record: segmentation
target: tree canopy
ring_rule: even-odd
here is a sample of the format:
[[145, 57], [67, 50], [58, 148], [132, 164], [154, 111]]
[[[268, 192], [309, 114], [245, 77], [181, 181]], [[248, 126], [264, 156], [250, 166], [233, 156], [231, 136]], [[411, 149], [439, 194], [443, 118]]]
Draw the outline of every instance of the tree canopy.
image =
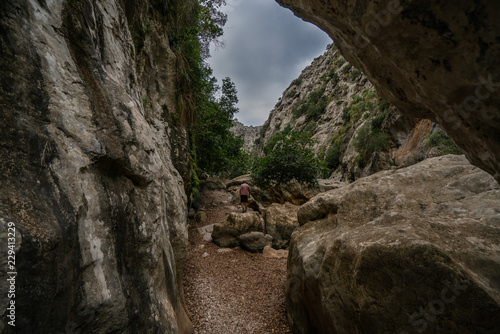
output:
[[321, 171], [321, 162], [310, 148], [314, 141], [308, 132], [295, 131], [291, 131], [287, 133], [280, 133], [272, 137], [264, 147], [264, 157], [257, 159], [252, 172], [252, 178], [259, 186], [266, 186], [286, 184], [295, 181], [308, 185], [313, 185], [317, 183], [317, 178]]
[[[236, 105], [238, 101], [237, 94], [237, 90], [231, 79], [227, 77], [223, 79], [222, 88], [218, 87], [215, 79], [207, 81], [211, 86], [209, 87], [210, 93], [204, 104], [199, 106], [198, 119], [198, 125], [195, 132], [198, 162], [199, 168], [212, 175], [219, 175], [227, 177], [237, 176], [233, 174], [238, 170], [241, 171], [241, 166], [246, 164], [245, 159], [248, 157], [242, 149], [244, 143], [243, 139], [235, 136], [230, 130], [233, 125], [234, 114], [238, 112]], [[220, 89], [221, 93], [219, 98], [215, 97]]]

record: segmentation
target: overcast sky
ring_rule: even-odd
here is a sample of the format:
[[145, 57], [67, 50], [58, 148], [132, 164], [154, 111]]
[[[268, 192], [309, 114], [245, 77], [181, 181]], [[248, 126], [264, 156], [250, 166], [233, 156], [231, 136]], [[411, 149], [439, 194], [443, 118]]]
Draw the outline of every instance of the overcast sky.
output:
[[228, 15], [228, 20], [224, 29], [223, 39], [225, 43], [225, 48], [211, 49], [211, 56], [208, 61], [220, 86], [224, 77], [230, 77], [237, 87], [239, 100], [238, 107], [240, 111], [234, 116], [245, 125], [262, 125], [283, 92], [289, 85], [314, 58], [324, 53], [328, 44], [332, 42], [329, 36], [314, 25], [304, 21], [297, 17], [289, 10], [280, 6], [274, 0], [227, 0], [228, 5], [223, 9]]

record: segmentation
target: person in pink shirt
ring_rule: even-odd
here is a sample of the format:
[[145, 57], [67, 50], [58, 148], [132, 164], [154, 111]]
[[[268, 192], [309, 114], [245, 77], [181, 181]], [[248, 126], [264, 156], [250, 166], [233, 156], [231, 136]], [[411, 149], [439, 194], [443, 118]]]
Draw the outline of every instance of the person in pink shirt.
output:
[[241, 198], [240, 204], [242, 208], [242, 212], [245, 213], [247, 210], [248, 199], [250, 195], [250, 187], [246, 182], [246, 180], [243, 180], [243, 183], [241, 184], [239, 194], [240, 192], [240, 200]]

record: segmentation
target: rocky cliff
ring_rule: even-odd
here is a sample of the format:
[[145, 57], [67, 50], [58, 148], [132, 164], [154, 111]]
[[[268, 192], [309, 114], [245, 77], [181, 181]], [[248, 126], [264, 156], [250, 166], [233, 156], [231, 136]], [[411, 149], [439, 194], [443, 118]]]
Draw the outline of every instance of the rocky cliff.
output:
[[382, 97], [393, 104], [406, 115], [433, 120], [440, 125], [466, 153], [472, 163], [487, 171], [500, 181], [500, 95], [498, 89], [500, 78], [500, 64], [498, 60], [500, 49], [500, 30], [497, 14], [500, 9], [500, 2], [493, 0], [481, 0], [456, 4], [431, 1], [405, 1], [401, 0], [367, 1], [326, 1], [314, 0], [308, 1], [276, 0], [280, 4], [289, 8], [298, 16], [317, 25], [330, 35], [346, 59], [368, 77]]
[[229, 130], [237, 136], [242, 138], [244, 140], [244, 144], [243, 148], [250, 152], [255, 151], [255, 140], [259, 137], [261, 126], [246, 126], [235, 118], [233, 127]]
[[[161, 117], [165, 109], [175, 112], [174, 93], [175, 57], [169, 47], [167, 31], [154, 1], [63, 1], [7, 0], [0, 3], [0, 93], [0, 185], [0, 209], [2, 257], [0, 307], [4, 313], [8, 304], [15, 301], [15, 327], [8, 325], [7, 313], [2, 316], [0, 332], [35, 333], [83, 332], [88, 333], [189, 333], [193, 330], [184, 310], [180, 280], [186, 253], [186, 197], [181, 176], [172, 163], [172, 140], [172, 130]], [[7, 297], [7, 227], [15, 225], [15, 259], [15, 293], [15, 297]]]
[[[331, 45], [324, 54], [316, 58], [284, 92], [262, 128], [258, 141], [262, 147], [276, 132], [286, 132], [292, 130], [309, 131], [316, 142], [313, 146], [313, 151], [328, 162], [331, 171], [338, 171], [331, 176], [357, 178], [390, 168], [408, 166], [430, 157], [448, 153], [461, 153], [436, 123], [427, 120], [415, 119], [401, 114], [397, 109], [381, 98], [366, 76], [346, 61], [337, 48]], [[365, 142], [361, 144], [356, 143], [363, 137]]]

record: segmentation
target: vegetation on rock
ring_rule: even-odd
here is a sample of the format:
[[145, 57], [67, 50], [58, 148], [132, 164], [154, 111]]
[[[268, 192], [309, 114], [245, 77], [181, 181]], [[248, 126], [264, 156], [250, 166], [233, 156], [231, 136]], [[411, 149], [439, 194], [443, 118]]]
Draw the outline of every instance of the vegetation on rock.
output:
[[458, 148], [454, 142], [441, 131], [437, 131], [435, 132], [431, 132], [426, 138], [425, 143], [430, 147], [437, 147], [439, 150], [439, 155], [456, 154], [462, 154], [462, 151]]
[[355, 160], [360, 168], [364, 168], [368, 162], [372, 154], [372, 153], [388, 149], [390, 143], [386, 134], [379, 129], [373, 128], [370, 124], [366, 124], [358, 130], [357, 138], [355, 138], [354, 145], [356, 149], [359, 153]]
[[339, 167], [340, 163], [340, 147], [343, 137], [343, 136], [336, 140], [334, 144], [327, 152], [325, 158], [326, 167], [331, 171], [335, 170]]
[[172, 126], [186, 126], [190, 132], [191, 160], [193, 171], [190, 187], [195, 193], [200, 183], [198, 175], [203, 171], [209, 174], [230, 177], [244, 171], [241, 167], [247, 165], [248, 153], [241, 150], [243, 140], [237, 137], [229, 130], [233, 124], [234, 114], [238, 112], [236, 105], [238, 101], [236, 88], [230, 78], [223, 78], [221, 88], [205, 60], [209, 55], [209, 43], [221, 44], [218, 39], [223, 33], [223, 28], [228, 16], [218, 9], [225, 4], [224, 0], [157, 1], [153, 1], [153, 6], [166, 17], [167, 24], [172, 32], [169, 41], [170, 46], [176, 55], [177, 68], [176, 87], [176, 111], [170, 111], [164, 105], [163, 116]]
[[326, 108], [329, 103], [328, 99], [324, 95], [324, 87], [322, 89], [312, 92], [307, 100], [301, 102], [299, 106], [292, 111], [293, 116], [295, 119], [301, 117], [299, 116], [305, 115], [306, 121], [316, 120], [324, 113]]

